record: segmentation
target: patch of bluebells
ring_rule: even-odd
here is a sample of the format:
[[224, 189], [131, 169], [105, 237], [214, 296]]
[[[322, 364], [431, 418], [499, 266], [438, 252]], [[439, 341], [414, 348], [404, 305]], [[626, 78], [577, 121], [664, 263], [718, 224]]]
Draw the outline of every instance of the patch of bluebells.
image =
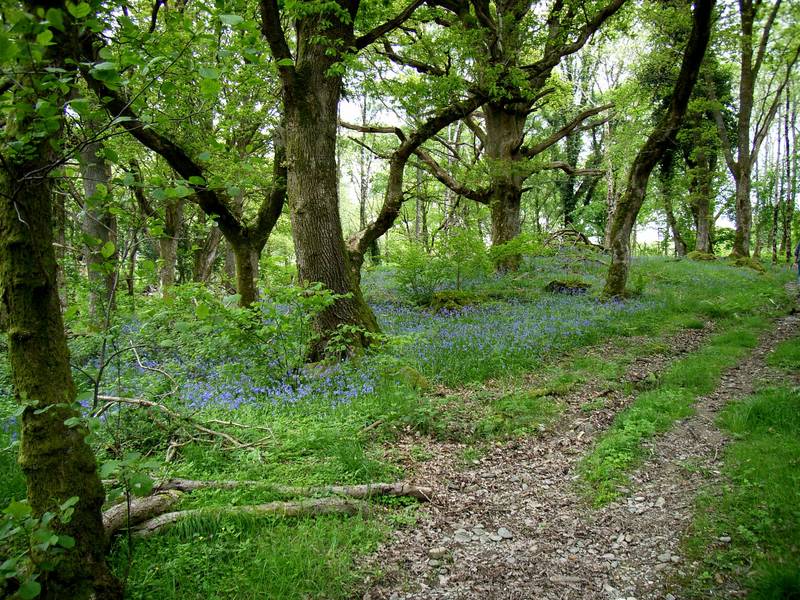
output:
[[190, 409], [223, 408], [234, 410], [246, 405], [257, 406], [282, 406], [316, 402], [333, 408], [342, 404], [348, 404], [359, 398], [373, 394], [376, 386], [376, 374], [369, 368], [355, 369], [347, 363], [328, 367], [321, 371], [310, 372], [295, 370], [285, 373], [282, 377], [260, 381], [246, 372], [231, 376], [211, 376], [187, 381], [181, 389], [181, 395]]
[[11, 416], [6, 419], [0, 423], [0, 431], [1, 431], [8, 436], [11, 442], [17, 441], [19, 437], [19, 431], [20, 425], [17, 416]]
[[447, 384], [478, 380], [490, 376], [534, 366], [549, 354], [575, 347], [629, 315], [652, 308], [652, 303], [646, 301], [602, 302], [582, 296], [545, 296], [531, 303], [507, 302], [464, 307], [458, 310], [443, 310], [432, 314], [400, 306], [391, 308], [387, 304], [376, 308], [382, 323], [388, 332], [414, 335], [414, 343], [404, 347], [404, 357], [426, 376]]

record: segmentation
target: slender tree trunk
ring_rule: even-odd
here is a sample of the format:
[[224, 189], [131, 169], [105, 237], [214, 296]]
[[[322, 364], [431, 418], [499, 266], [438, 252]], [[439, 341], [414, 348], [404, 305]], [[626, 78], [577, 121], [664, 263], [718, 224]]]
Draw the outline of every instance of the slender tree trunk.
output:
[[[523, 136], [526, 114], [516, 112], [500, 105], [489, 103], [484, 108], [486, 119], [486, 156], [499, 166], [492, 170], [491, 181], [492, 192], [489, 200], [492, 222], [492, 246], [497, 247], [507, 243], [516, 238], [521, 233], [521, 205], [523, 178], [515, 167], [522, 157], [518, 151]], [[496, 269], [500, 272], [518, 270], [522, 257], [518, 254], [513, 254], [496, 263]]]
[[196, 251], [194, 256], [193, 277], [193, 281], [205, 283], [209, 281], [213, 272], [213, 268], [217, 258], [220, 244], [223, 238], [221, 230], [214, 225], [205, 237], [201, 245]]
[[772, 253], [772, 263], [777, 265], [778, 255], [779, 221], [780, 220], [782, 196], [782, 171], [780, 134], [778, 140], [774, 173], [774, 201], [772, 205], [772, 209], [769, 240]]
[[92, 322], [96, 324], [102, 322], [104, 313], [108, 303], [114, 304], [115, 286], [114, 266], [118, 255], [116, 246], [111, 255], [106, 258], [103, 254], [108, 243], [116, 244], [116, 217], [108, 211], [111, 192], [111, 170], [105, 158], [103, 144], [97, 141], [91, 141], [83, 146], [80, 153], [81, 171], [85, 196], [82, 226], [82, 231], [90, 241], [83, 248], [89, 283], [89, 312]]
[[236, 259], [233, 247], [230, 242], [226, 241], [225, 244], [225, 250], [223, 270], [223, 285], [229, 293], [236, 293]]
[[57, 284], [61, 308], [66, 309], [68, 301], [67, 285], [67, 281], [64, 270], [64, 264], [67, 255], [66, 248], [67, 239], [66, 234], [67, 213], [65, 200], [66, 196], [60, 188], [54, 197], [55, 221], [55, 247], [57, 278]]
[[135, 293], [135, 274], [138, 250], [139, 238], [139, 229], [134, 229], [132, 233], [131, 247], [128, 262], [128, 268], [125, 279], [128, 296], [133, 299]]
[[[576, 177], [566, 173], [560, 187], [562, 203], [564, 226], [568, 228], [574, 226], [574, 214], [578, 201], [578, 197], [576, 193]], [[576, 169], [580, 155], [582, 145], [582, 141], [579, 134], [574, 134], [566, 137], [566, 162], [574, 169]]]
[[615, 211], [611, 231], [611, 262], [603, 294], [607, 297], [620, 297], [624, 294], [628, 276], [630, 256], [630, 237], [644, 199], [650, 174], [669, 146], [681, 123], [704, 56], [710, 35], [712, 10], [715, 0], [696, 0], [694, 12], [692, 30], [684, 54], [680, 72], [671, 96], [668, 112], [648, 138], [634, 160], [628, 180], [628, 186]]
[[162, 296], [166, 297], [169, 293], [169, 289], [175, 285], [179, 239], [181, 232], [183, 213], [183, 201], [179, 199], [168, 202], [165, 207], [164, 233], [159, 239], [160, 258], [161, 262], [159, 276]]
[[794, 212], [794, 198], [791, 185], [792, 179], [792, 172], [791, 168], [792, 158], [790, 140], [790, 130], [794, 130], [790, 125], [790, 105], [789, 90], [787, 87], [786, 94], [786, 99], [784, 113], [784, 145], [785, 155], [784, 188], [782, 194], [785, 198], [782, 225], [783, 234], [781, 244], [781, 254], [785, 257], [788, 264], [793, 263], [792, 256], [793, 251], [792, 244], [792, 223]]

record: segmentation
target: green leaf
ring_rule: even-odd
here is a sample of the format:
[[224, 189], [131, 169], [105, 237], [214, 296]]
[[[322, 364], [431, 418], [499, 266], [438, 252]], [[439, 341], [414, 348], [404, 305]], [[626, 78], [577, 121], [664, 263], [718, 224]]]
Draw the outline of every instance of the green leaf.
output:
[[64, 535], [60, 535], [58, 538], [58, 545], [66, 549], [72, 549], [75, 545], [75, 539], [70, 536]]
[[102, 71], [116, 71], [116, 64], [113, 62], [109, 62], [107, 61], [105, 62], [98, 63], [93, 66], [93, 70]]
[[136, 495], [141, 497], [149, 495], [153, 488], [154, 484], [153, 480], [150, 477], [143, 473], [136, 473], [130, 477], [130, 483], [131, 491]]
[[195, 185], [202, 186], [206, 184], [206, 182], [204, 178], [200, 176], [190, 176], [188, 180], [190, 184]]
[[21, 585], [17, 591], [17, 596], [22, 600], [31, 600], [39, 596], [41, 591], [41, 585], [32, 578], [27, 580]]
[[0, 573], [14, 573], [16, 570], [16, 566], [19, 559], [13, 558], [9, 558], [3, 562], [0, 566]]
[[5, 31], [0, 31], [0, 61], [4, 62], [11, 61], [18, 54], [19, 50], [16, 44], [7, 36]]
[[244, 18], [238, 15], [234, 14], [225, 14], [220, 16], [220, 20], [225, 24], [232, 27], [237, 25], [243, 22]]
[[36, 37], [36, 42], [39, 44], [44, 46], [49, 45], [53, 38], [53, 33], [50, 29], [46, 29], [38, 34]]
[[91, 8], [89, 4], [85, 2], [81, 2], [77, 5], [67, 1], [67, 9], [72, 16], [77, 19], [81, 19], [87, 16], [91, 12]]
[[64, 421], [64, 425], [68, 427], [68, 428], [72, 428], [77, 426], [80, 425], [81, 421], [82, 421], [80, 417], [73, 417], [69, 418]]
[[205, 151], [203, 152], [202, 152], [197, 156], [198, 160], [203, 161], [207, 161], [211, 159], [211, 155], [209, 152]]
[[59, 508], [63, 511], [77, 504], [79, 500], [78, 496], [72, 496], [62, 503]]
[[119, 467], [119, 461], [114, 460], [110, 460], [105, 462], [100, 466], [99, 471], [99, 475], [101, 479], [107, 478], [111, 475], [116, 472]]
[[101, 255], [106, 259], [109, 259], [114, 254], [116, 249], [115, 244], [111, 241], [107, 241], [103, 246], [100, 251]]
[[294, 63], [293, 59], [289, 58], [285, 58], [277, 61], [277, 66], [289, 67], [294, 65]]
[[24, 518], [28, 516], [32, 513], [32, 509], [28, 504], [18, 501], [14, 501], [5, 508], [3, 512], [13, 518], [18, 520]]
[[182, 198], [190, 196], [194, 193], [191, 189], [183, 185], [176, 185], [174, 191], [175, 197]]
[[49, 24], [56, 28], [57, 30], [61, 31], [65, 30], [63, 22], [63, 12], [59, 9], [51, 8], [46, 11], [46, 18]]
[[200, 81], [199, 87], [201, 92], [205, 97], [209, 98], [213, 98], [217, 96], [221, 90], [221, 86], [218, 80], [205, 78]]
[[199, 303], [196, 308], [196, 314], [197, 318], [202, 320], [207, 319], [210, 315], [210, 309], [207, 304], [203, 303]]
[[206, 79], [212, 79], [214, 80], [219, 79], [220, 74], [218, 69], [210, 67], [201, 67], [197, 70], [200, 76]]

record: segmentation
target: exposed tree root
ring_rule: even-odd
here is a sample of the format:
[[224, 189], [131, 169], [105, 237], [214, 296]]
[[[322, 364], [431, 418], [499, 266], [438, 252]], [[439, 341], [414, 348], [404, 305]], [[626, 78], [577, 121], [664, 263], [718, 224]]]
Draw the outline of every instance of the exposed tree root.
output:
[[[347, 486], [330, 486], [298, 487], [278, 485], [267, 485], [273, 490], [283, 495], [290, 496], [309, 496], [330, 495], [343, 496], [359, 499], [365, 499], [376, 496], [412, 497], [421, 501], [430, 501], [433, 492], [431, 487], [416, 486], [400, 482], [393, 483], [376, 483]], [[230, 489], [249, 486], [265, 486], [264, 482], [256, 481], [202, 481], [175, 478], [156, 484], [155, 491], [177, 490], [183, 492], [189, 492], [200, 489]]]
[[103, 523], [107, 537], [110, 538], [122, 528], [132, 526], [151, 519], [166, 512], [178, 501], [182, 494], [175, 490], [165, 490], [143, 498], [131, 498], [130, 503], [124, 501], [114, 505], [103, 513]]
[[[407, 484], [401, 482], [338, 486], [298, 487], [266, 484], [261, 481], [246, 480], [242, 481], [230, 480], [206, 481], [173, 478], [158, 483], [150, 496], [132, 499], [128, 502], [121, 502], [104, 511], [103, 520], [107, 537], [111, 537], [121, 529], [128, 527], [138, 536], [147, 536], [185, 517], [204, 515], [248, 514], [258, 516], [268, 515], [287, 516], [316, 516], [330, 514], [352, 515], [369, 513], [372, 508], [365, 500], [378, 496], [411, 497], [421, 501], [430, 501], [433, 493], [432, 488]], [[183, 494], [202, 489], [231, 489], [249, 486], [264, 486], [277, 493], [288, 496], [311, 496], [328, 495], [334, 497], [314, 498], [284, 502], [272, 502], [264, 504], [197, 509], [168, 512]]]

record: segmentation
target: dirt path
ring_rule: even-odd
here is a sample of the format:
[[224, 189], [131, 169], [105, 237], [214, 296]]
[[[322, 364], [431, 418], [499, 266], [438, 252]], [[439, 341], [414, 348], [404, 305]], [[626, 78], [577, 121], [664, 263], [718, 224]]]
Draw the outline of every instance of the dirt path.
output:
[[[368, 582], [363, 600], [458, 599], [616, 599], [675, 598], [664, 587], [670, 576], [686, 567], [677, 549], [682, 534], [691, 521], [697, 489], [718, 477], [724, 437], [714, 425], [715, 415], [728, 399], [750, 393], [754, 382], [760, 383], [775, 376], [764, 364], [764, 357], [779, 342], [800, 332], [800, 318], [788, 315], [762, 337], [758, 347], [738, 365], [727, 372], [718, 391], [697, 401], [695, 415], [678, 423], [670, 432], [648, 442], [649, 458], [632, 476], [628, 496], [601, 509], [590, 509], [576, 491], [576, 465], [598, 435], [633, 398], [616, 393], [608, 395], [605, 408], [587, 415], [579, 408], [593, 392], [585, 388], [568, 396], [568, 409], [553, 432], [498, 445], [468, 469], [460, 458], [464, 445], [430, 443], [428, 449], [436, 458], [420, 464], [412, 479], [435, 487], [436, 499], [415, 527], [395, 531], [391, 539], [368, 561], [383, 572], [379, 580]], [[699, 347], [708, 333], [686, 330], [671, 339], [670, 346], [679, 350], [671, 357], [659, 356], [638, 360], [629, 369], [629, 379], [636, 381], [648, 372], [659, 372], [672, 360]]]

